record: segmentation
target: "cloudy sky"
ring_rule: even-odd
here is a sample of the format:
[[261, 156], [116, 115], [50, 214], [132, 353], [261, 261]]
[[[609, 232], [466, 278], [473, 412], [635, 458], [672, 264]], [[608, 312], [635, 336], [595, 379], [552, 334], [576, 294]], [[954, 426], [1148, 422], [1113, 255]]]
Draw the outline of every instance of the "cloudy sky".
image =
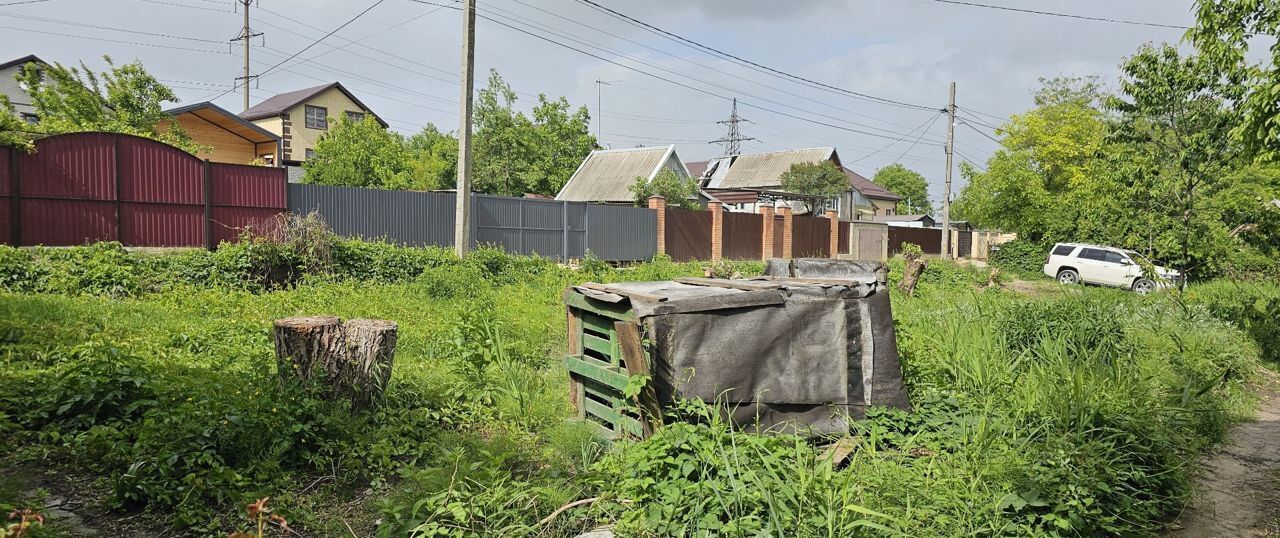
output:
[[[1011, 12], [930, 0], [708, 0], [590, 1], [655, 27], [646, 28], [581, 0], [480, 0], [477, 33], [477, 85], [495, 68], [521, 96], [517, 106], [527, 109], [539, 93], [567, 97], [572, 104], [587, 106], [604, 143], [612, 148], [675, 143], [686, 162], [720, 155], [722, 148], [707, 142], [724, 136], [732, 98], [738, 98], [743, 134], [756, 140], [743, 143], [745, 152], [834, 145], [847, 165], [869, 177], [878, 168], [897, 161], [923, 173], [931, 182], [931, 197], [941, 197], [946, 126], [937, 111], [946, 105], [948, 83], [956, 81], [959, 112], [971, 120], [957, 127], [957, 156], [983, 164], [995, 145], [980, 133], [1007, 115], [1028, 109], [1039, 77], [1094, 74], [1113, 82], [1119, 62], [1145, 42], [1180, 41], [1183, 30]], [[454, 0], [258, 0], [251, 9], [253, 30], [265, 34], [252, 42], [252, 71], [263, 75], [250, 90], [253, 103], [282, 92], [339, 80], [396, 129], [409, 134], [429, 123], [456, 131], [461, 17]], [[46, 61], [101, 66], [106, 53], [119, 63], [137, 59], [188, 103], [211, 100], [235, 112], [242, 108], [242, 96], [231, 87], [241, 70], [241, 50], [227, 43], [242, 27], [236, 0], [0, 0], [0, 60], [34, 53]], [[982, 0], [988, 4], [1171, 25], [1191, 25], [1191, 0]], [[659, 30], [796, 77], [778, 74], [704, 51]], [[290, 61], [277, 65], [375, 4], [371, 10]]]

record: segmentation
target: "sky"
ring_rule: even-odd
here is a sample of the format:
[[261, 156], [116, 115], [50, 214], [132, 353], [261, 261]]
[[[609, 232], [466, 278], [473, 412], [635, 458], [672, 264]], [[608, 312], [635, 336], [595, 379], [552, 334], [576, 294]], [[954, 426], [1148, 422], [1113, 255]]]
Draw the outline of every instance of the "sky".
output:
[[[879, 168], [898, 161], [929, 179], [931, 199], [941, 200], [945, 170], [945, 109], [950, 82], [957, 84], [956, 163], [953, 197], [963, 183], [957, 164], [965, 159], [982, 165], [998, 145], [987, 137], [1010, 115], [1028, 110], [1041, 77], [1096, 75], [1113, 88], [1120, 62], [1146, 42], [1179, 42], [1185, 30], [1004, 11], [933, 0], [647, 0], [478, 0], [476, 86], [482, 87], [494, 69], [520, 94], [516, 106], [528, 111], [541, 93], [587, 107], [603, 144], [613, 148], [675, 144], [685, 162], [722, 155], [723, 146], [707, 143], [725, 136], [733, 98], [739, 102], [744, 153], [833, 145], [847, 166], [870, 178]], [[257, 78], [250, 88], [251, 104], [286, 91], [339, 81], [395, 129], [410, 135], [429, 123], [451, 132], [459, 126], [462, 15], [455, 0], [256, 0], [250, 7], [252, 31], [251, 66]], [[234, 87], [242, 65], [242, 50], [228, 41], [241, 33], [239, 0], [0, 0], [0, 62], [32, 53], [49, 62], [106, 67], [100, 57], [107, 53], [118, 64], [138, 59], [187, 104], [210, 100], [234, 112], [243, 109], [243, 94]], [[982, 0], [986, 4], [1170, 25], [1192, 25], [1192, 0]], [[699, 45], [754, 63], [757, 67], [710, 52]]]

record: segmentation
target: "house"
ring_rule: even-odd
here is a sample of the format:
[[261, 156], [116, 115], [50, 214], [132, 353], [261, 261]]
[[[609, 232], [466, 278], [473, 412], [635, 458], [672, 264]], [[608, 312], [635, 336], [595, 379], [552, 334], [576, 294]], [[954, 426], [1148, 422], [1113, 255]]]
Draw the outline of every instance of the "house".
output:
[[[199, 158], [217, 162], [237, 164], [248, 164], [258, 161], [270, 165], [280, 165], [282, 158], [282, 142], [281, 137], [237, 115], [210, 102], [203, 102], [167, 110], [166, 113], [173, 117], [173, 121], [197, 143], [208, 148], [196, 154]], [[161, 131], [169, 129], [169, 123], [162, 123], [156, 127]]]
[[676, 153], [674, 145], [663, 146], [599, 150], [592, 151], [558, 193], [554, 199], [564, 201], [630, 204], [635, 203], [635, 196], [629, 188], [639, 176], [651, 181], [662, 169], [670, 170], [683, 180], [694, 180]]
[[279, 94], [264, 101], [241, 113], [240, 117], [281, 138], [280, 161], [287, 166], [298, 166], [311, 155], [318, 140], [327, 131], [330, 121], [342, 114], [351, 119], [362, 119], [366, 115], [372, 115], [384, 128], [389, 125], [374, 113], [340, 83], [335, 82], [327, 84]]
[[28, 55], [23, 57], [0, 63], [0, 93], [7, 96], [14, 108], [17, 115], [27, 122], [33, 124], [39, 121], [30, 96], [17, 78], [24, 66], [32, 64], [39, 66], [49, 65], [35, 55]]
[[929, 215], [882, 215], [873, 216], [869, 220], [876, 222], [881, 222], [893, 227], [933, 228], [938, 226], [934, 218]]
[[[692, 169], [702, 170], [696, 177], [701, 178], [706, 192], [722, 200], [731, 211], [756, 212], [759, 206], [786, 203], [796, 211], [804, 211], [808, 202], [821, 201], [826, 207], [836, 210], [841, 219], [851, 220], [889, 213], [901, 197], [842, 166], [836, 148], [824, 147], [739, 155], [722, 157], [705, 162], [689, 163]], [[796, 164], [821, 162], [828, 160], [842, 170], [849, 179], [849, 189], [832, 200], [817, 200], [812, 196], [782, 190], [780, 176]]]

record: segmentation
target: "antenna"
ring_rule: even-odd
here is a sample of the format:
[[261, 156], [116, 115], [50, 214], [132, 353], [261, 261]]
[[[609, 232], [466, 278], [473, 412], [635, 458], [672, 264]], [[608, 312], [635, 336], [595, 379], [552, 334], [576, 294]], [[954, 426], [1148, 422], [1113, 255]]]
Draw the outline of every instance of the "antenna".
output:
[[594, 81], [597, 86], [598, 93], [597, 114], [597, 143], [602, 144], [602, 118], [603, 114], [602, 109], [602, 87], [617, 82], [621, 82], [618, 80], [602, 80], [598, 79]]
[[243, 81], [243, 86], [244, 94], [243, 105], [245, 112], [250, 108], [250, 80], [254, 80], [258, 77], [250, 74], [250, 40], [254, 37], [258, 37], [264, 35], [260, 32], [255, 33], [251, 30], [249, 12], [250, 5], [256, 0], [235, 0], [235, 2], [244, 8], [243, 13], [243, 25], [240, 33], [237, 37], [230, 40], [232, 42], [243, 41], [243, 69], [242, 76], [236, 78], [237, 81]]
[[755, 138], [742, 136], [738, 123], [744, 122], [753, 123], [748, 120], [739, 116], [737, 112], [736, 97], [732, 101], [731, 114], [728, 119], [719, 121], [717, 123], [729, 126], [727, 135], [725, 137], [709, 142], [713, 144], [723, 144], [725, 148], [723, 156], [732, 156], [740, 154], [742, 142], [747, 141], [755, 140]]

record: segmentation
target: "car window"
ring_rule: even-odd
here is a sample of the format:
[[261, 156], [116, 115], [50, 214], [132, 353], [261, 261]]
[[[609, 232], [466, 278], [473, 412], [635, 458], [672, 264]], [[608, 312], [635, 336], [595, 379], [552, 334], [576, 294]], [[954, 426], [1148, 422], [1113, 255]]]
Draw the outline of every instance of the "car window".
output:
[[1109, 263], [1122, 264], [1126, 259], [1119, 253], [1111, 251], [1107, 251], [1105, 254], [1105, 261]]
[[1082, 248], [1077, 257], [1084, 259], [1102, 261], [1106, 259], [1106, 252], [1099, 249], [1087, 248]]
[[1057, 245], [1052, 252], [1053, 255], [1066, 256], [1070, 254], [1075, 248], [1075, 247], [1067, 245]]

